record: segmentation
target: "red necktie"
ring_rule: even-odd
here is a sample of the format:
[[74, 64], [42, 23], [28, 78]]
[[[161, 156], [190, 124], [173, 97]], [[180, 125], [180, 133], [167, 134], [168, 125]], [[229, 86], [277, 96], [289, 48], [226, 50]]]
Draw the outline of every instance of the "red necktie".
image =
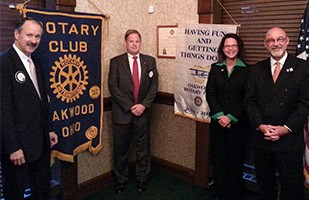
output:
[[138, 103], [138, 96], [140, 84], [139, 83], [138, 65], [137, 60], [137, 56], [134, 56], [133, 59], [134, 59], [133, 64], [133, 75], [134, 91], [134, 100], [135, 104]]
[[274, 69], [273, 75], [273, 79], [274, 83], [275, 83], [280, 73], [281, 69], [280, 67], [280, 63], [278, 62], [276, 62], [275, 71]]

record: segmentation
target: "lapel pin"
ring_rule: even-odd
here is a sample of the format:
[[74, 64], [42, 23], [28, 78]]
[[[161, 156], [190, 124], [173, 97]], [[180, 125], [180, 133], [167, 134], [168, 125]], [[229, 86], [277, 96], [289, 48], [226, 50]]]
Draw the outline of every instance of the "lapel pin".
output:
[[154, 74], [153, 75], [153, 71], [150, 71], [148, 75], [151, 79], [152, 78]]
[[293, 68], [291, 68], [293, 67], [289, 68], [288, 67], [287, 72], [293, 72]]
[[24, 83], [26, 80], [26, 76], [25, 76], [24, 72], [21, 71], [17, 71], [15, 74], [15, 78], [18, 83]]

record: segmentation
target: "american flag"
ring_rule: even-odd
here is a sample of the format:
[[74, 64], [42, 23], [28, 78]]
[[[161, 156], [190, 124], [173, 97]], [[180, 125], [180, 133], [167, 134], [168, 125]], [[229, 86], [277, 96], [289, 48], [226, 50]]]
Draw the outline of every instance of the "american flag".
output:
[[[297, 46], [296, 53], [297, 57], [305, 60], [309, 61], [309, 3], [308, 3], [301, 21], [301, 26], [299, 34], [298, 44]], [[306, 179], [306, 185], [308, 188], [309, 184], [309, 116], [304, 126], [305, 139], [306, 145], [304, 156], [305, 156], [304, 170], [304, 174]]]
[[299, 38], [296, 53], [297, 57], [305, 60], [309, 60], [309, 22], [309, 3], [308, 3], [304, 13], [303, 17], [301, 21], [301, 26], [299, 34]]

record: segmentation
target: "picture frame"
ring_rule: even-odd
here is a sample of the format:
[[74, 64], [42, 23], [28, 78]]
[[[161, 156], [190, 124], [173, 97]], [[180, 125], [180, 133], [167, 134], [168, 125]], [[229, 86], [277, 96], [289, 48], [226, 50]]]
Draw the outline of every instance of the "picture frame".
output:
[[176, 55], [176, 43], [178, 27], [177, 25], [160, 25], [162, 26], [157, 26], [157, 57], [160, 58], [166, 58], [175, 59]]

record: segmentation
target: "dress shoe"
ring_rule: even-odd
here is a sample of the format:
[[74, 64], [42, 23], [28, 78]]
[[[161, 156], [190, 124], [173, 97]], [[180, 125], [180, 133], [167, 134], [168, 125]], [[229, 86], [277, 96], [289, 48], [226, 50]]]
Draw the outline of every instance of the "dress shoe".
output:
[[144, 192], [146, 190], [147, 186], [146, 182], [138, 182], [137, 188], [137, 192], [140, 193]]
[[119, 194], [123, 193], [125, 190], [125, 184], [118, 184], [120, 183], [116, 184], [116, 193]]

